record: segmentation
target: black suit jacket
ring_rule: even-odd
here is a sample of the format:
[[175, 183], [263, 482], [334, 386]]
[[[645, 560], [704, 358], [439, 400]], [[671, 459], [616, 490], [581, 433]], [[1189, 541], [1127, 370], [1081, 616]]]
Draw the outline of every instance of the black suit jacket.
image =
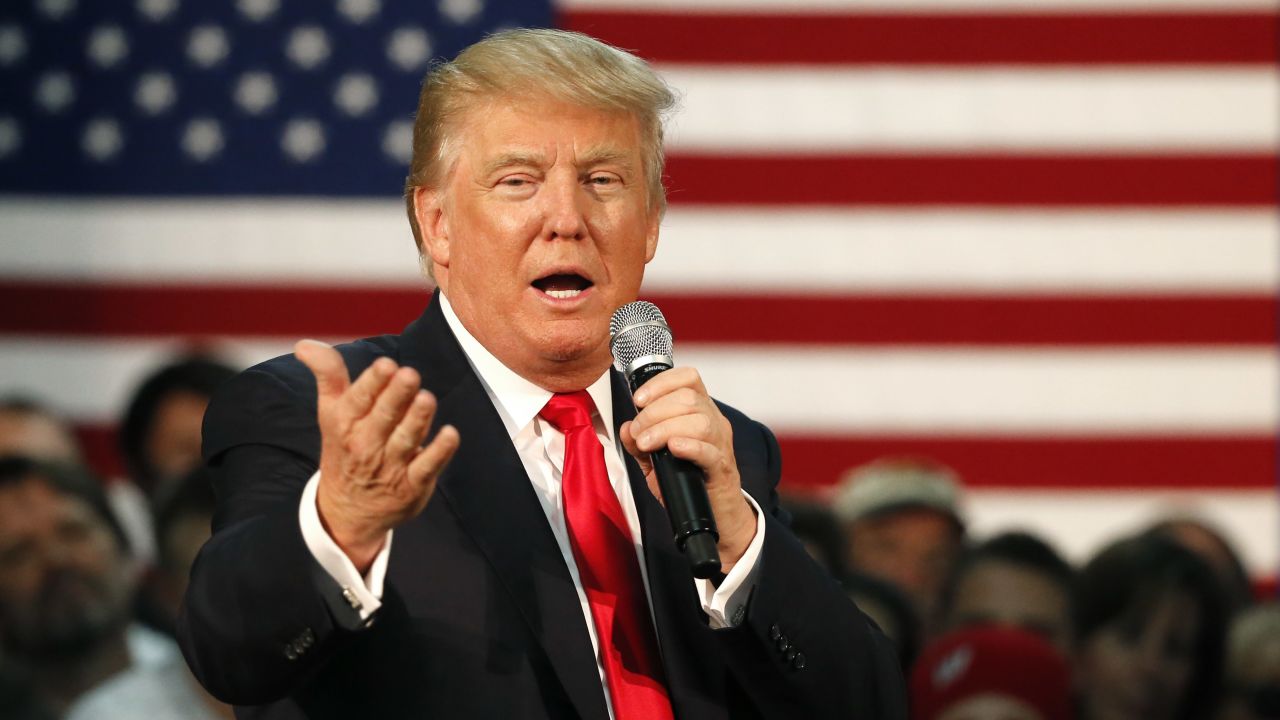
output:
[[[240, 717], [301, 718], [560, 719], [607, 720], [607, 708], [579, 598], [527, 474], [488, 396], [444, 319], [436, 301], [400, 335], [370, 338], [339, 347], [353, 378], [381, 355], [418, 370], [439, 404], [435, 422], [455, 424], [463, 441], [424, 512], [395, 531], [381, 607], [366, 624], [305, 547], [298, 519], [299, 495], [319, 463], [315, 378], [294, 356], [279, 357], [242, 373], [216, 394], [205, 417], [204, 455], [214, 474], [218, 503], [213, 535], [195, 562], [178, 630], [183, 651], [196, 676], [215, 696], [240, 706]], [[661, 652], [676, 716], [684, 720], [740, 718], [906, 718], [904, 688], [890, 644], [807, 555], [779, 517], [775, 489], [781, 469], [776, 441], [767, 428], [722, 405], [732, 426], [743, 485], [769, 516], [757, 581], [744, 621], [736, 629], [710, 630], [686, 562], [674, 547], [669, 522], [631, 459], [628, 469], [638, 510]], [[614, 373], [614, 419], [619, 425], [635, 413], [626, 385]]]

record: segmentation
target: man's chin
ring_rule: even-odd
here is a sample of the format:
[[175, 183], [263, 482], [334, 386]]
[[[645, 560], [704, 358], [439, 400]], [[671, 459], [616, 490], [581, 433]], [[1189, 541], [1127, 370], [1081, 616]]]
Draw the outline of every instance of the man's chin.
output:
[[571, 366], [601, 365], [600, 373], [613, 361], [609, 353], [607, 333], [587, 332], [587, 327], [565, 327], [566, 323], [558, 323], [539, 342], [540, 356], [551, 362]]

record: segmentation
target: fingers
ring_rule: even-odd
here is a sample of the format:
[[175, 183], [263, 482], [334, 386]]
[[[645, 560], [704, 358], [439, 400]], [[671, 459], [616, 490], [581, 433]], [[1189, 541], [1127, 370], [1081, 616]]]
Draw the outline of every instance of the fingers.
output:
[[619, 428], [619, 436], [626, 450], [637, 462], [653, 495], [665, 508], [665, 503], [653, 469], [652, 460], [649, 453], [639, 450], [632, 432], [633, 422], [627, 421]]
[[361, 373], [341, 399], [339, 409], [343, 420], [347, 426], [359, 420], [368, 414], [376, 401], [396, 373], [398, 365], [387, 357], [380, 357]]
[[[687, 387], [680, 387], [650, 402], [636, 417], [633, 432], [637, 437], [641, 436], [652, 426], [678, 416], [706, 412], [712, 412], [714, 405], [707, 396]], [[714, 412], [718, 413], [718, 408]]]
[[706, 395], [707, 391], [697, 370], [691, 367], [678, 367], [658, 374], [649, 380], [634, 394], [633, 398], [637, 407], [644, 408], [656, 400], [678, 389], [687, 388], [701, 395]]
[[674, 456], [690, 461], [702, 468], [710, 474], [714, 470], [724, 470], [725, 458], [719, 447], [712, 443], [687, 437], [673, 437], [666, 446]]
[[[636, 447], [642, 452], [650, 453], [667, 446], [675, 453], [674, 444], [681, 440], [690, 440], [719, 444], [723, 437], [719, 423], [723, 418], [702, 413], [694, 413], [675, 416], [643, 429], [635, 436]], [[632, 433], [637, 432], [633, 424]]]
[[387, 442], [387, 455], [394, 459], [401, 459], [406, 461], [414, 456], [425, 439], [430, 427], [436, 404], [434, 396], [426, 390], [419, 390], [413, 397], [403, 418], [396, 426]]
[[652, 467], [652, 462], [648, 452], [640, 449], [633, 434], [634, 425], [634, 421], [627, 421], [619, 428], [619, 436], [623, 443], [625, 450], [637, 461], [645, 475], [650, 474]]
[[[406, 418], [406, 414], [420, 389], [421, 380], [417, 371], [411, 368], [403, 367], [394, 372], [377, 395], [366, 415], [358, 421], [353, 429], [355, 444], [360, 447], [370, 448], [386, 446], [392, 433]], [[356, 386], [352, 386], [352, 393], [356, 392]]]
[[460, 435], [453, 425], [444, 425], [437, 433], [435, 438], [425, 447], [418, 454], [409, 464], [408, 471], [410, 482], [429, 493], [434, 486], [434, 482], [454, 455], [460, 444]]

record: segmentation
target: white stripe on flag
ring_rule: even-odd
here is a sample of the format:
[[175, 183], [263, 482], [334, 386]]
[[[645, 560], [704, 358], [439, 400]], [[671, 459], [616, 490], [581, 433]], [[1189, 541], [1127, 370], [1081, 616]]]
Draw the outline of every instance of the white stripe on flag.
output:
[[1280, 143], [1280, 77], [1275, 68], [1096, 69], [1092, 68], [905, 69], [899, 68], [755, 68], [662, 66], [665, 77], [682, 95], [682, 109], [672, 120], [669, 146], [677, 151], [775, 153], [810, 151], [827, 153], [860, 150], [1085, 152], [1115, 150], [1151, 152], [1274, 150]]
[[[647, 291], [824, 292], [911, 292], [1128, 293], [1275, 292], [1280, 285], [1280, 227], [1274, 212], [1263, 210], [979, 210], [949, 209], [902, 211], [821, 209], [781, 210], [681, 206], [671, 209], [664, 221], [660, 248], [645, 277]], [[208, 283], [251, 282], [422, 285], [408, 224], [399, 201], [278, 200], [91, 201], [0, 199], [0, 277], [75, 280]]]
[[[690, 344], [677, 347], [677, 363], [697, 367], [714, 395], [782, 432], [833, 433], [853, 432], [1051, 434], [1267, 433], [1276, 431], [1280, 391], [1274, 350], [1082, 350], [1058, 348], [1050, 350], [871, 350], [800, 347], [730, 347]], [[66, 340], [9, 336], [0, 340], [0, 376], [12, 379], [10, 389], [31, 392], [80, 422], [106, 422], [118, 417], [133, 386], [148, 371], [181, 347], [174, 341]], [[230, 342], [223, 348], [231, 360], [248, 364], [291, 351], [292, 338], [248, 343]]]
[[1250, 490], [1182, 491], [1150, 489], [1127, 491], [979, 490], [968, 491], [966, 505], [973, 533], [979, 538], [1014, 529], [1029, 529], [1045, 536], [1070, 559], [1078, 563], [1086, 561], [1106, 544], [1143, 529], [1158, 520], [1187, 515], [1207, 520], [1219, 529], [1240, 551], [1250, 572], [1260, 576], [1273, 575], [1280, 564], [1280, 506], [1272, 489]]

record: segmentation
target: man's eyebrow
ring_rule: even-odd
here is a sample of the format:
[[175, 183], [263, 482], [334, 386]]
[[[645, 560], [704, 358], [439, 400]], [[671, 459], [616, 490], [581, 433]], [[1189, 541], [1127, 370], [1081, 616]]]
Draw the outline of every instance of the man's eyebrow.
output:
[[488, 175], [501, 169], [518, 166], [532, 166], [539, 167], [545, 164], [545, 157], [541, 154], [521, 151], [503, 152], [484, 165], [483, 175]]
[[588, 168], [604, 164], [617, 164], [629, 169], [633, 163], [629, 154], [617, 148], [605, 147], [598, 147], [585, 150], [578, 159], [577, 164], [580, 168]]

